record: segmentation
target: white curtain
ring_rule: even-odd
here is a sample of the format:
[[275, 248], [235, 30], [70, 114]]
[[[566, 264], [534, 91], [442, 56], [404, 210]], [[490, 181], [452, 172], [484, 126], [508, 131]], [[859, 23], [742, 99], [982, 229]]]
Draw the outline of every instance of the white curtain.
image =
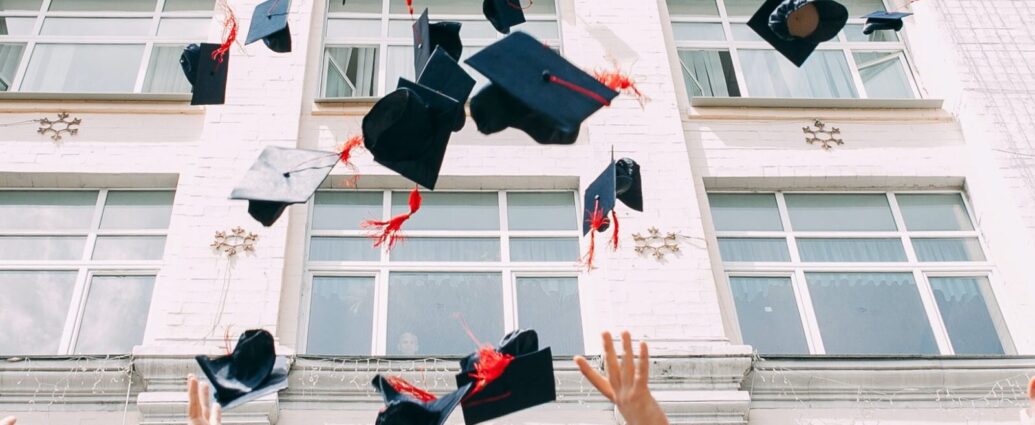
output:
[[774, 50], [739, 50], [741, 63], [750, 95], [754, 97], [785, 98], [853, 98], [858, 96], [843, 51], [816, 51], [800, 69]]
[[965, 261], [984, 261], [986, 258], [980, 246], [979, 241], [975, 238], [951, 238], [925, 239], [915, 238], [912, 241], [919, 261], [940, 262]]
[[131, 352], [133, 347], [142, 343], [155, 280], [155, 276], [96, 276], [92, 280], [75, 349], [76, 354], [126, 354]]
[[387, 51], [386, 76], [385, 83], [386, 91], [391, 91], [397, 88], [399, 78], [404, 78], [412, 81], [415, 80], [415, 67], [413, 50], [413, 46], [390, 46]]
[[729, 54], [727, 51], [705, 50], [680, 50], [678, 53], [683, 69], [684, 80], [692, 96], [736, 97], [740, 95]]
[[518, 327], [522, 329], [536, 329], [541, 347], [550, 346], [553, 355], [569, 355], [582, 354], [584, 350], [580, 302], [578, 288], [578, 279], [574, 277], [521, 277], [516, 280], [516, 287], [518, 307]]
[[993, 318], [993, 310], [998, 314], [987, 278], [983, 277], [931, 277], [929, 280], [944, 323], [949, 333], [951, 343], [956, 354], [1004, 354], [1002, 343]]
[[785, 277], [730, 277], [730, 287], [734, 298], [739, 325], [744, 342], [763, 354], [808, 354], [809, 350], [805, 338], [790, 279]]
[[325, 97], [367, 97], [376, 95], [377, 47], [328, 47], [327, 52], [327, 68], [328, 76], [325, 91]]
[[394, 262], [405, 261], [438, 262], [499, 262], [501, 255], [500, 240], [496, 238], [431, 238], [409, 237], [397, 243], [390, 253], [390, 260]]
[[0, 44], [0, 91], [8, 91], [13, 84], [13, 80], [17, 71], [24, 48], [24, 44]]
[[22, 87], [22, 91], [39, 92], [124, 93], [133, 91], [144, 47], [143, 45], [56, 44], [40, 44], [35, 47]]
[[560, 262], [577, 261], [579, 256], [579, 242], [577, 238], [510, 238], [510, 253], [511, 261], [538, 262]]
[[0, 271], [0, 320], [4, 325], [0, 327], [0, 355], [57, 355], [76, 277], [76, 272]]
[[[500, 226], [499, 207], [499, 200], [497, 192], [465, 193], [428, 192], [422, 194], [423, 199], [420, 213], [413, 216], [406, 224], [406, 228], [410, 230], [499, 230]], [[392, 197], [392, 216], [408, 211], [409, 192], [393, 192]]]
[[423, 356], [434, 355], [467, 355], [478, 348], [465, 331], [465, 323], [480, 343], [496, 344], [503, 335], [502, 278], [501, 273], [410, 273], [392, 272], [389, 276], [387, 323], [387, 355]]
[[154, 45], [152, 54], [148, 69], [143, 92], [152, 93], [191, 93], [191, 87], [182, 70], [179, 60], [185, 46], [180, 45], [172, 46], [164, 46]]
[[722, 261], [731, 262], [785, 262], [790, 261], [788, 247], [785, 239], [781, 238], [719, 238], [719, 244]]
[[371, 355], [371, 344], [374, 303], [374, 277], [314, 277], [312, 287], [306, 353], [317, 355]]
[[862, 239], [800, 238], [796, 240], [802, 262], [906, 262], [905, 252], [900, 239]]

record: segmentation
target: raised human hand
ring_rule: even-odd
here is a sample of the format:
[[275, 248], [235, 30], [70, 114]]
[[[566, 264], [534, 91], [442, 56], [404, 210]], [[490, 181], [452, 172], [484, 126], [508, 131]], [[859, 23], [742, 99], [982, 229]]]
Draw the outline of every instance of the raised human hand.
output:
[[221, 425], [221, 409], [218, 403], [214, 405], [211, 403], [210, 390], [207, 383], [200, 383], [193, 374], [188, 375], [188, 425]]
[[611, 333], [605, 331], [602, 336], [604, 350], [604, 361], [607, 378], [603, 376], [592, 367], [584, 357], [576, 356], [574, 360], [582, 373], [599, 392], [615, 404], [629, 425], [668, 425], [668, 420], [661, 408], [653, 397], [648, 387], [650, 362], [647, 344], [641, 341], [639, 348], [639, 363], [634, 366], [632, 342], [629, 332], [622, 332], [622, 339], [624, 354], [620, 365], [613, 345]]
[[15, 425], [16, 421], [16, 417], [14, 416], [8, 416], [0, 420], [0, 425]]

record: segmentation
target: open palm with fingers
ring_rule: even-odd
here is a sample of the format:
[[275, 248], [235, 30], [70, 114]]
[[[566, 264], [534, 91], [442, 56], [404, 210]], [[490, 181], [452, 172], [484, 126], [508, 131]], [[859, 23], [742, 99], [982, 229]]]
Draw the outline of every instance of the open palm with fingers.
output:
[[219, 404], [211, 404], [210, 390], [207, 383], [200, 383], [194, 375], [188, 375], [188, 425], [221, 425], [221, 410]]
[[650, 362], [647, 344], [642, 341], [639, 346], [639, 361], [635, 366], [631, 337], [628, 332], [622, 332], [622, 341], [624, 353], [620, 364], [609, 332], [604, 332], [602, 336], [606, 377], [595, 370], [583, 356], [576, 356], [575, 361], [582, 373], [597, 390], [615, 404], [621, 414], [630, 425], [668, 425], [668, 420], [661, 408], [653, 397], [648, 387]]
[[15, 425], [16, 421], [16, 417], [12, 416], [8, 416], [0, 420], [0, 425]]

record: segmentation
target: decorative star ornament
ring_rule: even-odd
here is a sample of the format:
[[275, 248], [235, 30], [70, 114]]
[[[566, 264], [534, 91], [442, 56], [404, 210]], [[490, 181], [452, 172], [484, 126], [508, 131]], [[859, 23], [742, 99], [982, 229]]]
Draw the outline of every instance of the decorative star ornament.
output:
[[680, 235], [674, 232], [670, 232], [662, 236], [657, 228], [652, 227], [648, 229], [648, 234], [644, 236], [638, 233], [634, 234], [633, 238], [636, 243], [635, 252], [641, 255], [649, 255], [658, 260], [663, 260], [666, 253], [675, 254], [680, 252], [679, 241]]
[[215, 250], [220, 251], [226, 254], [230, 257], [234, 256], [239, 252], [254, 252], [254, 245], [257, 241], [258, 235], [247, 231], [239, 226], [230, 230], [230, 232], [220, 231], [215, 231], [215, 240], [210, 246]]
[[58, 120], [52, 121], [48, 118], [43, 118], [39, 120], [39, 124], [38, 133], [42, 135], [46, 135], [50, 134], [52, 140], [56, 142], [62, 140], [62, 134], [67, 134], [73, 136], [77, 135], [78, 131], [78, 127], [81, 123], [80, 117], [68, 121], [69, 113], [63, 112], [58, 114]]
[[805, 137], [805, 141], [810, 144], [820, 143], [823, 150], [831, 150], [833, 145], [843, 145], [844, 141], [840, 137], [840, 129], [836, 127], [831, 127], [830, 131], [825, 128], [826, 124], [816, 119], [814, 122], [815, 129], [808, 127], [802, 127]]

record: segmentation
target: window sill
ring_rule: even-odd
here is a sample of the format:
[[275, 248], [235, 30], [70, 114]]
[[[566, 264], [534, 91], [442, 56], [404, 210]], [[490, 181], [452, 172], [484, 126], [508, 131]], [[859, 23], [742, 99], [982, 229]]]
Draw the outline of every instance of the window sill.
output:
[[356, 116], [364, 116], [381, 97], [355, 97], [353, 98], [318, 98], [314, 100], [314, 105], [312, 109], [312, 114], [318, 116], [339, 115]]
[[722, 120], [771, 119], [794, 119], [815, 120], [821, 115], [824, 120], [851, 121], [884, 120], [907, 121], [950, 122], [954, 120], [952, 114], [942, 108], [943, 100], [939, 99], [808, 99], [696, 97], [691, 99], [692, 108], [684, 115], [691, 119]]
[[733, 97], [693, 97], [690, 105], [694, 107], [740, 107], [763, 108], [791, 108], [814, 109], [940, 109], [943, 103], [942, 99], [813, 99], [791, 98], [755, 98]]
[[137, 113], [160, 114], [203, 114], [204, 107], [189, 105], [191, 94], [114, 93], [56, 93], [34, 92], [0, 92], [0, 112], [37, 112], [54, 110], [56, 108], [62, 110], [74, 110], [78, 113]]

